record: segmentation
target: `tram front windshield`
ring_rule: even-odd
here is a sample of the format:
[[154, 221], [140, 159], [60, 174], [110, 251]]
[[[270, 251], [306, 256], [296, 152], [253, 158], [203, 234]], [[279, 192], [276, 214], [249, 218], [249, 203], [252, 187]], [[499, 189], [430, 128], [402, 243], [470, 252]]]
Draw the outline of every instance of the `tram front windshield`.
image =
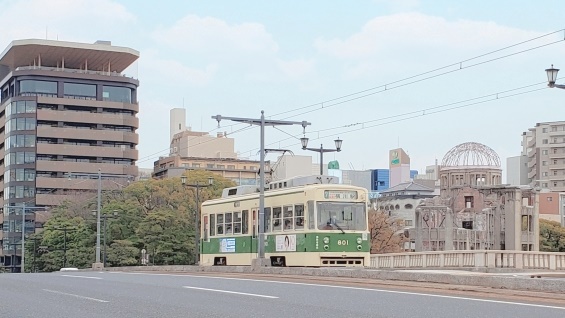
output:
[[323, 230], [356, 230], [361, 231], [367, 229], [366, 219], [366, 207], [364, 203], [349, 203], [327, 202], [318, 202], [317, 206], [318, 224], [318, 229]]

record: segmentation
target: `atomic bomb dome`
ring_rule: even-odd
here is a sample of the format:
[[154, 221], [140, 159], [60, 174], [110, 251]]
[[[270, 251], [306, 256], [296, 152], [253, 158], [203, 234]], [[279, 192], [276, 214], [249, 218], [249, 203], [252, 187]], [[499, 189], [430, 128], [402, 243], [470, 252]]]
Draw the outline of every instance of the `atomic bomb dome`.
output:
[[457, 145], [447, 152], [443, 158], [440, 173], [440, 186], [443, 191], [453, 187], [470, 186], [488, 186], [501, 184], [502, 174], [500, 159], [496, 152], [488, 146], [474, 142], [468, 142]]
[[444, 155], [442, 163], [442, 167], [451, 167], [474, 166], [488, 166], [501, 168], [500, 159], [496, 152], [488, 146], [474, 142], [468, 142], [457, 145]]

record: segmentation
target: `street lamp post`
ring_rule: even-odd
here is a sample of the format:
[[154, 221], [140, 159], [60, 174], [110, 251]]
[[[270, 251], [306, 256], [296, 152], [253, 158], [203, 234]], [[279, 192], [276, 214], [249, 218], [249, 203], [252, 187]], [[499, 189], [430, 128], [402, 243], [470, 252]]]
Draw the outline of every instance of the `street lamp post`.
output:
[[557, 88], [565, 89], [565, 85], [556, 84], [557, 76], [559, 69], [555, 69], [552, 64], [551, 67], [551, 68], [545, 70], [547, 74], [548, 80], [548, 86], [552, 88], [556, 87]]
[[63, 268], [66, 268], [66, 264], [67, 260], [66, 256], [67, 246], [67, 232], [71, 231], [75, 231], [78, 230], [74, 228], [64, 227], [62, 228], [54, 228], [54, 230], [58, 230], [63, 231], [64, 235], [63, 253], [64, 253], [63, 258]]
[[96, 231], [97, 229], [96, 236], [96, 261], [94, 265], [93, 263], [93, 268], [98, 268], [102, 267], [100, 253], [101, 255], [101, 244], [100, 240], [101, 232], [100, 226], [101, 220], [101, 191], [102, 185], [101, 179], [102, 177], [115, 178], [127, 178], [129, 182], [131, 176], [117, 175], [112, 175], [102, 174], [99, 168], [97, 174], [89, 173], [69, 173], [69, 180], [71, 177], [71, 175], [78, 176], [86, 176], [90, 177], [93, 176], [97, 176], [98, 181], [97, 190], [97, 222]]
[[316, 152], [320, 153], [320, 175], [323, 175], [323, 154], [327, 152], [340, 152], [341, 150], [342, 140], [338, 138], [338, 139], [334, 140], [336, 148], [337, 149], [327, 149], [323, 148], [323, 144], [320, 145], [320, 148], [308, 148], [307, 146], [308, 142], [308, 138], [307, 137], [303, 137], [299, 139], [301, 139], [302, 149]]
[[46, 209], [45, 207], [29, 206], [26, 205], [26, 202], [23, 202], [21, 206], [10, 206], [4, 207], [8, 209], [13, 208], [21, 208], [22, 212], [22, 218], [21, 223], [22, 221], [21, 229], [22, 233], [21, 234], [21, 272], [25, 274], [25, 227], [26, 219], [25, 219], [27, 211], [29, 210]]
[[301, 125], [304, 129], [312, 123], [305, 121], [298, 122], [266, 119], [265, 120], [264, 112], [262, 109], [260, 119], [250, 118], [226, 117], [220, 115], [212, 116], [212, 119], [216, 119], [219, 127], [220, 121], [223, 119], [254, 125], [258, 125], [260, 128], [260, 167], [259, 176], [260, 174], [259, 189], [260, 193], [259, 198], [259, 211], [258, 242], [257, 246], [258, 258], [255, 262], [259, 262], [258, 266], [267, 266], [270, 264], [265, 261], [265, 247], [264, 224], [264, 200], [265, 174], [265, 134], [264, 130], [265, 126], [294, 125]]
[[[182, 185], [186, 187], [192, 187], [196, 188], [196, 208], [194, 213], [195, 227], [195, 265], [199, 264], [200, 254], [200, 221], [199, 194], [201, 185], [198, 180], [195, 184], [188, 184], [186, 175], [181, 175], [181, 181]], [[204, 186], [209, 187], [213, 185], [214, 179], [210, 176], [208, 179], [208, 184]]]

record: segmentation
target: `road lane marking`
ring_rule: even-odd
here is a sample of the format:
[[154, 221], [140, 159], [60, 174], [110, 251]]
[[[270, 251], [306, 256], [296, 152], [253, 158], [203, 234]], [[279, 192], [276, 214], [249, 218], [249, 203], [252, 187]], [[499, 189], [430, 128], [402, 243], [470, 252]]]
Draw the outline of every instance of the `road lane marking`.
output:
[[236, 294], [241, 295], [258, 297], [276, 299], [280, 297], [265, 295], [255, 294], [239, 292], [223, 290], [212, 289], [196, 287], [188, 286], [183, 286], [183, 288], [199, 290], [208, 291], [219, 292], [223, 293]]
[[42, 290], [51, 293], [69, 296], [81, 299], [89, 300], [99, 302], [106, 303], [110, 302], [109, 301], [93, 298], [79, 295], [62, 292], [53, 290], [45, 289]]
[[181, 277], [202, 278], [226, 280], [244, 281], [281, 284], [320, 287], [344, 289], [378, 292], [409, 295], [452, 299], [502, 304], [522, 306], [544, 308], [565, 310], [565, 307], [545, 305], [495, 300], [463, 297], [421, 293], [400, 291], [376, 289], [359, 287], [343, 286], [294, 282], [266, 280], [241, 278], [193, 275], [171, 274], [145, 273], [119, 272], [110, 272], [116, 274], [126, 274], [145, 275], [164, 276]]
[[71, 275], [61, 275], [59, 276], [66, 277], [82, 278], [93, 279], [99, 279], [99, 280], [103, 278], [99, 277], [95, 277], [87, 276]]

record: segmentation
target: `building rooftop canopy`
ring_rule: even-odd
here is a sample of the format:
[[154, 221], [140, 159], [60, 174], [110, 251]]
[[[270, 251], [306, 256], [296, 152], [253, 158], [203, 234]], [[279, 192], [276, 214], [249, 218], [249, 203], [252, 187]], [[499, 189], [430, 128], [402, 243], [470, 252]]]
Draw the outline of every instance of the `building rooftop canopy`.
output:
[[0, 54], [0, 65], [7, 66], [10, 70], [14, 70], [19, 67], [35, 66], [68, 68], [71, 69], [84, 69], [96, 71], [116, 72], [121, 73], [129, 66], [139, 58], [139, 52], [127, 47], [112, 46], [109, 41], [98, 41], [94, 44], [38, 39], [13, 40], [4, 51]]

